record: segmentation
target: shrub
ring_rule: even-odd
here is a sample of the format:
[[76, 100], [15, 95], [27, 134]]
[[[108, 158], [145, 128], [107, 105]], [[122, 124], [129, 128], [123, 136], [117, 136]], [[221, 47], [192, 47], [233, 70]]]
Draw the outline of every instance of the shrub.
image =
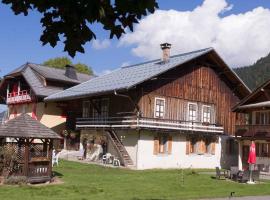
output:
[[22, 185], [27, 183], [27, 178], [24, 176], [11, 176], [9, 177], [4, 180], [4, 184], [11, 185]]

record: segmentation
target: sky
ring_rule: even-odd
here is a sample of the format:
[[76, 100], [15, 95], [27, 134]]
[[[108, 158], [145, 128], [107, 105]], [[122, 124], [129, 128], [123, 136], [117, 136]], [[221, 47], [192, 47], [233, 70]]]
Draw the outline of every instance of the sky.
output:
[[[165, 42], [172, 43], [172, 55], [208, 47], [214, 47], [230, 67], [236, 67], [250, 65], [260, 58], [267, 55], [270, 51], [270, 0], [181, 0], [158, 0], [159, 8], [155, 13], [143, 18], [139, 24], [135, 25], [134, 32], [128, 32], [120, 40], [114, 39], [110, 40], [108, 32], [104, 31], [100, 25], [96, 24], [91, 26], [97, 36], [97, 40], [91, 42], [85, 45], [85, 54], [78, 53], [72, 61], [84, 63], [91, 67], [97, 75], [108, 73], [112, 70], [120, 67], [161, 57], [160, 43]], [[43, 47], [39, 39], [43, 29], [40, 23], [41, 15], [35, 11], [31, 12], [28, 16], [19, 15], [15, 16], [8, 5], [0, 3], [0, 77], [27, 62], [42, 63], [48, 59], [61, 56], [68, 56], [67, 52], [63, 52], [63, 46], [60, 42], [54, 49], [48, 45]]]

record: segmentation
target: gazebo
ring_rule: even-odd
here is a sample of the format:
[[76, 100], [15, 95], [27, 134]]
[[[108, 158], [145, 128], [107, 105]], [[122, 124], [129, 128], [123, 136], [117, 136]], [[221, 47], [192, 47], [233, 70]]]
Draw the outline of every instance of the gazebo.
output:
[[32, 118], [27, 114], [23, 114], [11, 120], [0, 126], [0, 147], [2, 152], [0, 159], [0, 171], [2, 167], [2, 174], [7, 177], [14, 176], [22, 176], [26, 178], [28, 182], [32, 183], [41, 182], [46, 182], [51, 180], [52, 176], [52, 158], [53, 140], [62, 138], [58, 134], [53, 131], [36, 120]]

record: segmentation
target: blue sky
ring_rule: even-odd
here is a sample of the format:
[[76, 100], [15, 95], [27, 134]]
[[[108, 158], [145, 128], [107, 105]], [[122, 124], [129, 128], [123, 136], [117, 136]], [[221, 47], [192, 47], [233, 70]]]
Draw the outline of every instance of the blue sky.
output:
[[[32, 12], [26, 17], [22, 15], [16, 16], [14, 15], [8, 5], [0, 4], [0, 61], [0, 76], [2, 76], [10, 71], [26, 62], [41, 63], [47, 59], [62, 56], [68, 56], [67, 53], [63, 52], [63, 46], [60, 42], [57, 47], [53, 48], [47, 45], [43, 47], [39, 39], [42, 29], [40, 22], [40, 13]], [[121, 66], [121, 65], [132, 64], [143, 61], [157, 55], [157, 53], [148, 56], [140, 55], [143, 51], [136, 51], [136, 47], [142, 45], [140, 42], [132, 41], [119, 46], [119, 40], [114, 39], [102, 45], [98, 44], [94, 48], [92, 43], [88, 43], [85, 47], [85, 54], [77, 54], [73, 62], [81, 62], [91, 66], [96, 73], [101, 74], [107, 70], [111, 70]], [[270, 0], [217, 0], [221, 3], [225, 1], [228, 5], [226, 6], [233, 5], [233, 8], [228, 8], [226, 12], [217, 11], [220, 17], [232, 16], [227, 20], [223, 20], [222, 24], [229, 20], [234, 20], [234, 15], [238, 15], [238, 19], [240, 19], [242, 13], [247, 13], [258, 7], [262, 7], [267, 10], [264, 13], [268, 14], [268, 10], [270, 7]], [[180, 13], [188, 11], [192, 11], [197, 7], [202, 5], [204, 0], [159, 0], [158, 2], [161, 10], [175, 10]], [[91, 26], [96, 33], [100, 42], [108, 39], [108, 33], [103, 30], [101, 26], [97, 25]], [[257, 50], [251, 55], [257, 55], [248, 62], [254, 62], [258, 57], [263, 56], [269, 51], [266, 48]], [[182, 50], [189, 49], [198, 48], [202, 45], [192, 46], [184, 48]], [[230, 54], [222, 53], [226, 57], [230, 58]], [[136, 36], [136, 32], [135, 34], [128, 36], [127, 39], [132, 38], [129, 36]], [[228, 62], [239, 64], [233, 60]], [[268, 27], [264, 23], [262, 27]], [[178, 45], [177, 51], [181, 51]], [[240, 64], [247, 64], [240, 61]], [[155, 25], [159, 26], [158, 21]], [[205, 0], [210, 2], [214, 0]], [[253, 23], [258, 24], [258, 21]], [[208, 13], [204, 15], [207, 17]], [[219, 48], [220, 44], [216, 46]], [[246, 57], [250, 57], [248, 54]], [[258, 11], [257, 13], [262, 13]], [[263, 36], [261, 40], [263, 41]]]
[[[62, 51], [63, 47], [61, 44], [54, 48], [48, 46], [42, 46], [39, 40], [39, 37], [42, 31], [42, 28], [39, 22], [40, 18], [40, 14], [31, 12], [29, 16], [25, 17], [23, 15], [15, 16], [7, 5], [0, 3], [0, 24], [1, 28], [0, 47], [0, 70], [1, 68], [0, 76], [6, 73], [28, 61], [36, 63], [41, 63], [45, 60], [53, 57], [62, 56], [67, 56], [67, 54]], [[77, 55], [74, 60], [85, 63], [92, 67], [96, 72], [100, 73], [104, 70], [109, 69], [113, 69], [125, 63], [134, 63], [142, 61], [143, 59], [132, 54], [130, 50], [132, 46], [124, 47], [117, 47], [118, 42], [115, 38], [109, 48], [99, 50], [93, 49], [91, 44], [85, 45], [86, 53]], [[268, 8], [270, 7], [270, 0], [254, 0], [250, 1], [242, 0], [228, 0], [227, 2], [234, 5], [234, 8], [225, 14], [246, 12], [260, 6]], [[181, 11], [192, 10], [198, 5], [202, 4], [203, 0], [187, 0], [183, 1], [175, 0], [158, 0], [160, 9], [165, 10], [173, 9]], [[103, 31], [101, 27], [97, 25], [93, 27], [97, 32], [98, 39], [102, 40], [109, 37], [107, 32]]]

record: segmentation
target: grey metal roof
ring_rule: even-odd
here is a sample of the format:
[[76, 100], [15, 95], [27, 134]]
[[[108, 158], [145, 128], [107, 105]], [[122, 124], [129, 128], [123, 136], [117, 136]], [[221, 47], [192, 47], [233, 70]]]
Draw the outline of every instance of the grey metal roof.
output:
[[34, 119], [27, 114], [23, 114], [19, 116], [6, 122], [5, 124], [1, 125], [0, 126], [0, 137], [5, 137], [24, 138], [28, 138], [47, 139], [45, 138], [52, 139], [60, 139], [61, 137], [56, 133], [49, 128], [42, 124], [38, 121]]
[[37, 96], [45, 97], [62, 91], [65, 89], [63, 87], [55, 86], [45, 86], [39, 76], [41, 76], [45, 78], [46, 79], [58, 81], [66, 83], [73, 85], [77, 85], [78, 84], [86, 81], [92, 78], [94, 76], [86, 75], [88, 74], [77, 73], [78, 80], [68, 78], [65, 74], [65, 70], [61, 69], [57, 69], [36, 64], [30, 63], [26, 63], [18, 68], [9, 73], [10, 74], [5, 75], [5, 77], [12, 76], [13, 74], [17, 74], [19, 73], [24, 77], [26, 81]]
[[28, 63], [29, 66], [37, 72], [44, 77], [48, 79], [53, 79], [53, 80], [69, 82], [76, 83], [81, 83], [89, 80], [91, 76], [87, 75], [88, 74], [77, 73], [78, 80], [69, 78], [65, 74], [65, 70], [61, 69], [53, 68], [31, 63]]
[[143, 82], [167, 71], [175, 67], [205, 54], [213, 50], [213, 48], [208, 48], [186, 53], [177, 55], [170, 58], [169, 62], [162, 62], [160, 59], [147, 62], [140, 64], [125, 67], [115, 70], [108, 74], [98, 77], [92, 79], [88, 81], [55, 94], [51, 95], [45, 99], [45, 101], [60, 100], [65, 100], [83, 97], [84, 96], [89, 96], [95, 94], [108, 92], [116, 90], [129, 89]]

